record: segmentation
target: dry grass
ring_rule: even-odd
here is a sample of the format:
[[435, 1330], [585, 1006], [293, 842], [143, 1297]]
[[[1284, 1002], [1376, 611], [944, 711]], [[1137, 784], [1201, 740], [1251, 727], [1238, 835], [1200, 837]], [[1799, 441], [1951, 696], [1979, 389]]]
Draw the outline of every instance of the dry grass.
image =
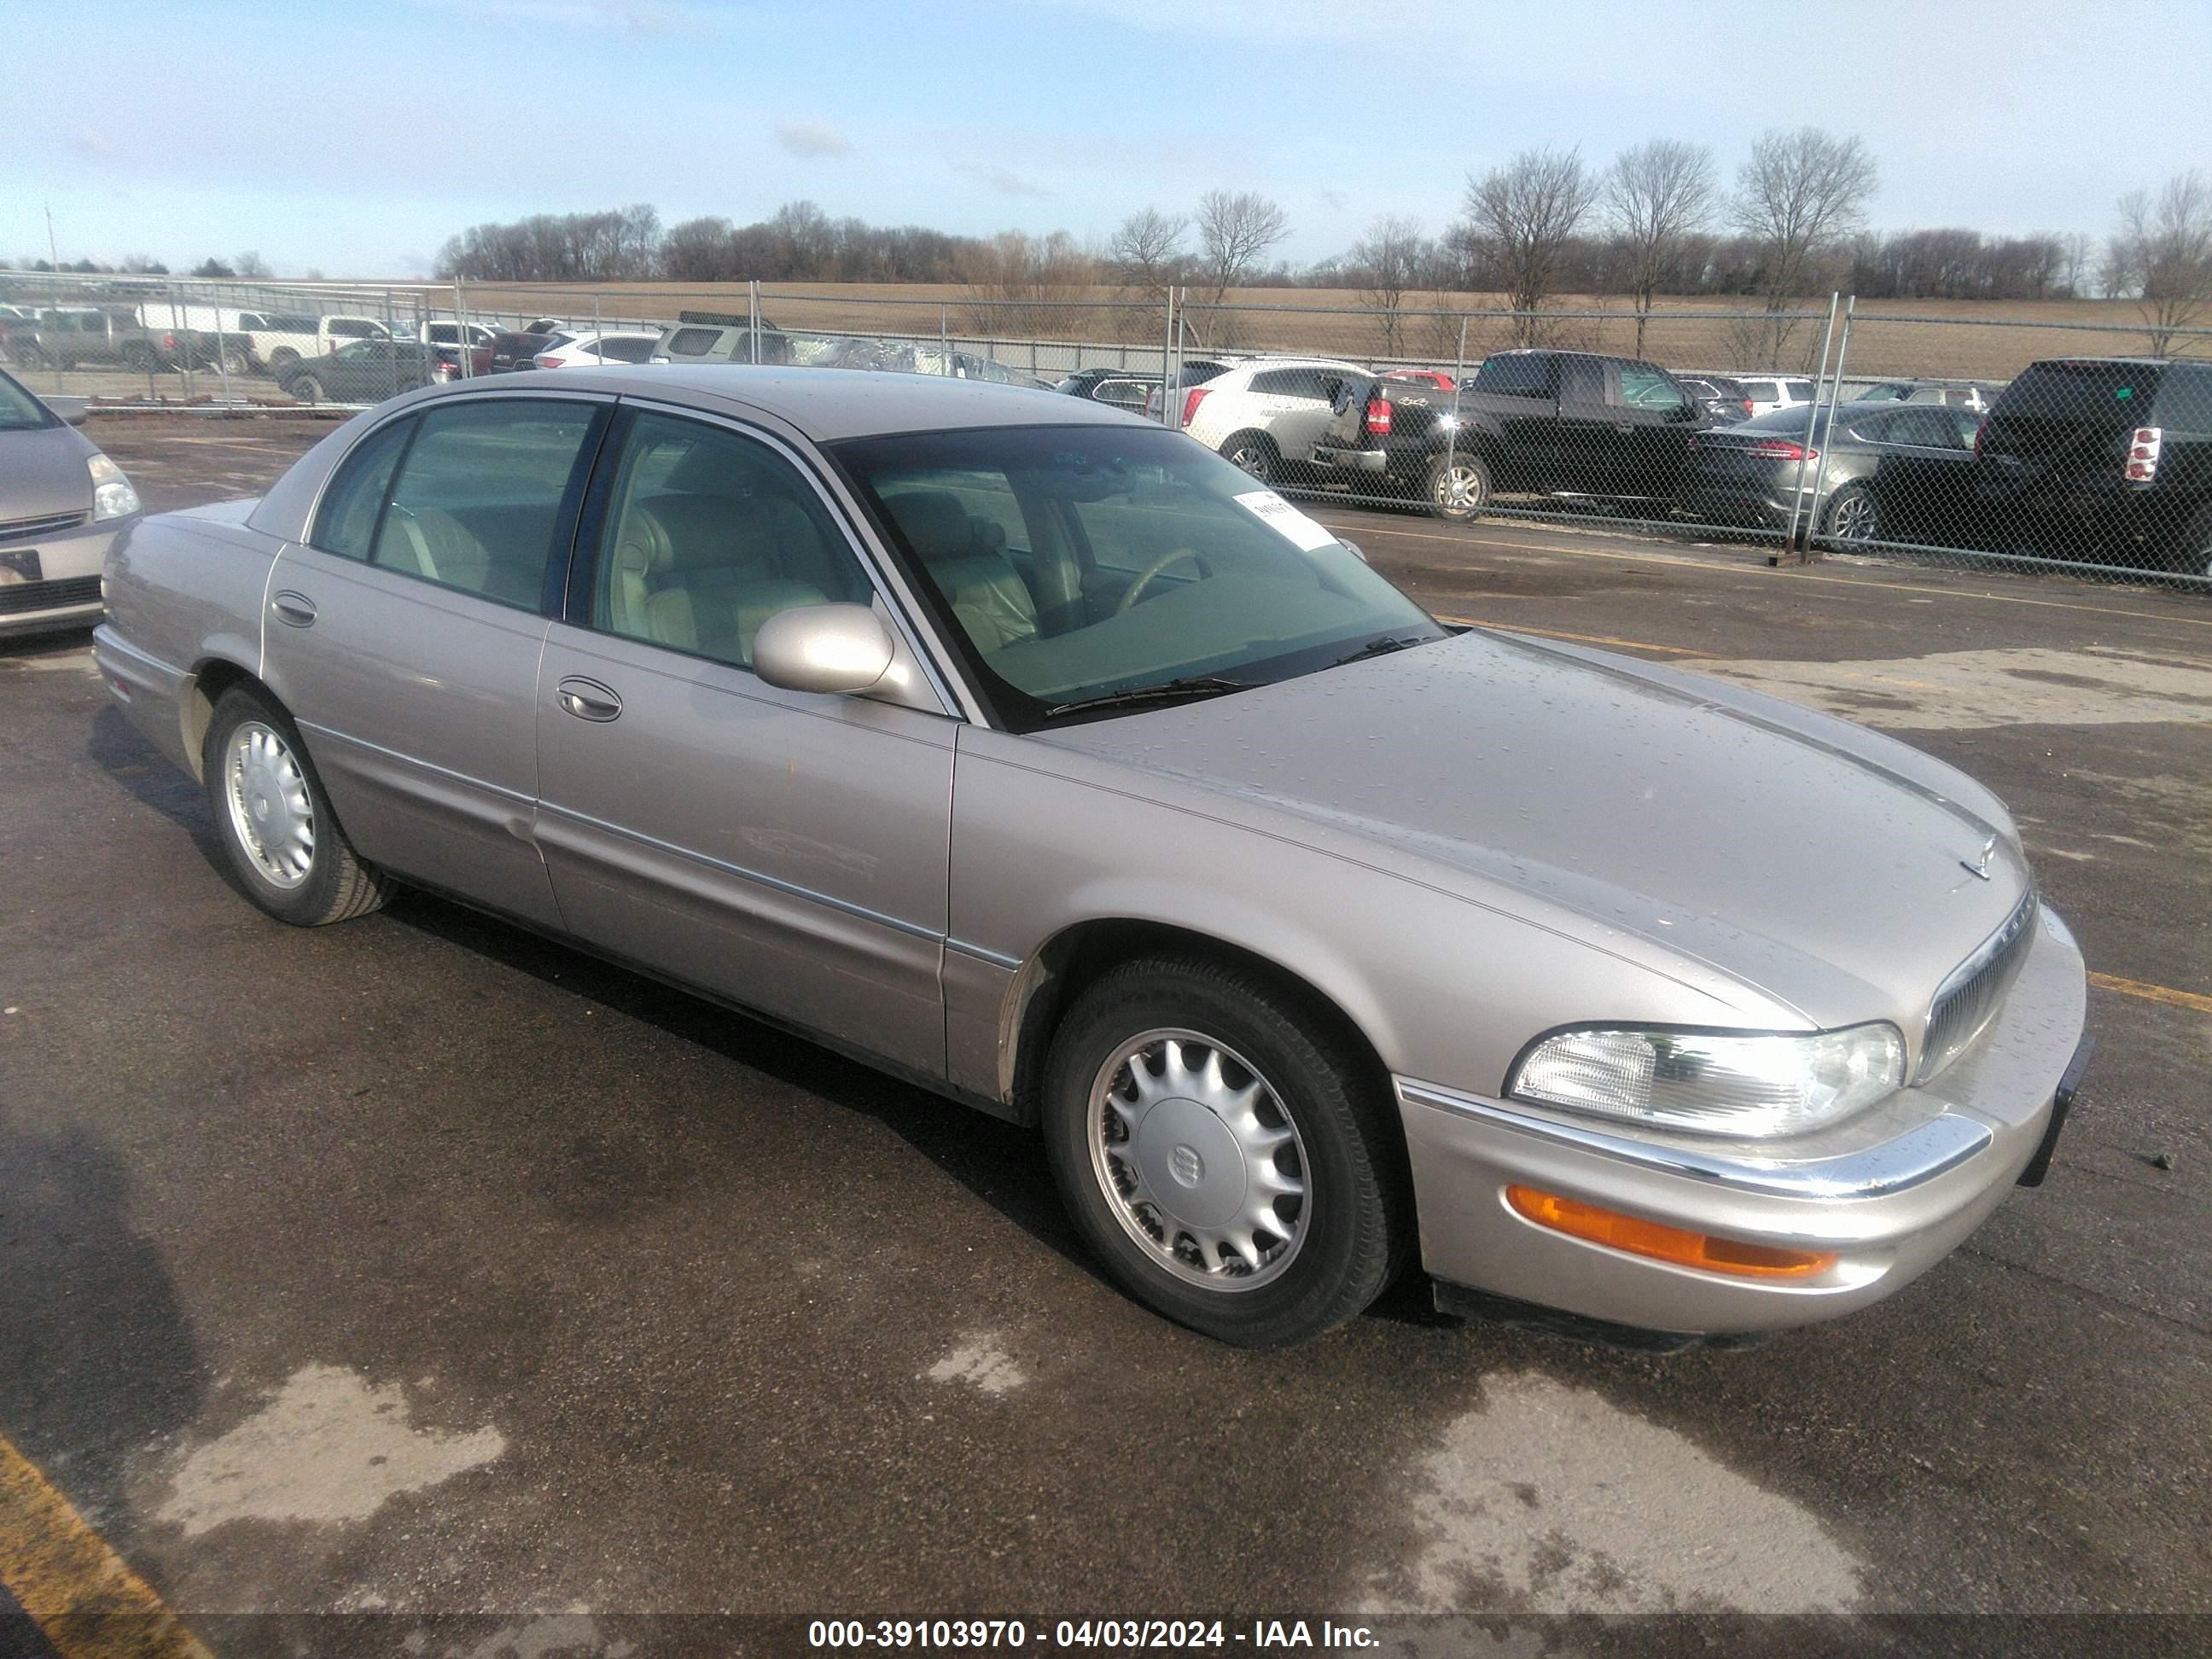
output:
[[[1894, 301], [1863, 305], [1850, 336], [1847, 374], [2006, 379], [2038, 357], [2148, 352], [2151, 343], [2132, 301]], [[777, 283], [764, 290], [763, 313], [793, 331], [935, 335], [943, 323], [956, 336], [1151, 345], [1163, 331], [1158, 310], [1131, 304], [1121, 291], [1102, 289], [1083, 297], [1091, 303], [980, 308], [958, 284]], [[1193, 329], [1214, 345], [1376, 359], [1384, 356], [1449, 364], [1456, 354], [1461, 313], [1500, 309], [1496, 295], [1414, 295], [1398, 320], [1394, 348], [1382, 322], [1352, 290], [1249, 289], [1231, 293], [1231, 310], [1218, 316], [1194, 309]], [[1680, 368], [1808, 368], [1817, 355], [1826, 307], [1786, 329], [1778, 347], [1767, 324], [1729, 320], [1747, 302], [1718, 298], [1666, 301], [1647, 326], [1641, 356]], [[671, 318], [680, 308], [745, 312], [744, 284], [470, 285], [465, 295], [470, 312], [529, 316], [541, 311], [589, 321], [595, 298], [603, 319]], [[1626, 311], [1624, 301], [1572, 295], [1557, 302], [1571, 317], [1546, 325], [1550, 343], [1577, 349], [1634, 353], [1635, 323], [1594, 313]], [[1467, 352], [1474, 357], [1517, 342], [1509, 319], [1476, 315], [1468, 319]]]

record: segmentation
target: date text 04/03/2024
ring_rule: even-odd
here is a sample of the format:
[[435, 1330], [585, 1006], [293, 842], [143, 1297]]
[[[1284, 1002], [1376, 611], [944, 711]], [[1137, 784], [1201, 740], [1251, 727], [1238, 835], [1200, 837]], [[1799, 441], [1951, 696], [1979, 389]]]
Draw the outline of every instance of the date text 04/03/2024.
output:
[[1235, 1627], [1220, 1620], [1170, 1620], [1122, 1618], [1027, 1621], [994, 1619], [878, 1620], [816, 1620], [807, 1626], [808, 1646], [816, 1649], [927, 1649], [1016, 1650], [1032, 1645], [1081, 1650], [1155, 1650], [1223, 1649], [1236, 1645], [1259, 1651], [1305, 1649], [1359, 1650], [1375, 1647], [1377, 1638], [1367, 1626], [1325, 1620], [1254, 1620], [1246, 1629]]

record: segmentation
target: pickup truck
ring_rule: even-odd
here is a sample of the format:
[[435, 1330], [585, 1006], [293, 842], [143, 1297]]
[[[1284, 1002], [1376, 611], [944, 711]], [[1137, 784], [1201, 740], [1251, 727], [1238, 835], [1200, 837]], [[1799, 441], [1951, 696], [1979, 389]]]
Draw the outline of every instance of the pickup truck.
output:
[[1343, 386], [1334, 402], [1331, 423], [1312, 451], [1310, 478], [1320, 488], [1419, 498], [1447, 519], [1467, 519], [1498, 494], [1642, 505], [1662, 517], [1675, 501], [1691, 434], [1713, 423], [1666, 370], [1637, 360], [1572, 351], [1518, 349], [1493, 354], [1456, 391], [1376, 376]]
[[13, 363], [25, 369], [66, 370], [84, 366], [113, 367], [144, 374], [215, 364], [220, 349], [216, 337], [182, 328], [150, 329], [130, 313], [98, 307], [63, 307], [40, 310], [30, 321], [17, 318], [0, 319], [0, 347]]

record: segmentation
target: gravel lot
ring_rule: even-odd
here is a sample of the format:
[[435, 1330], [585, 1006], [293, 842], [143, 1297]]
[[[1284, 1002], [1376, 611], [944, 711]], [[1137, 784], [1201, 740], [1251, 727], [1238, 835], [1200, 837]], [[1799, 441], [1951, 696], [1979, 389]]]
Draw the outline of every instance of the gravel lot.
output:
[[[1397, 1626], [1419, 1651], [1627, 1648], [1681, 1637], [1681, 1626], [1559, 1626], [1559, 1613], [1855, 1613], [1861, 1620], [1767, 1630], [1808, 1650], [2202, 1650], [2212, 1611], [2212, 607], [2200, 597], [1843, 561], [1772, 571], [1759, 552], [1386, 514], [1326, 514], [1437, 614], [1606, 643], [1747, 681], [1897, 732], [1990, 783], [2015, 808], [2045, 889], [2083, 940], [2100, 1050], [2046, 1187], [2015, 1194], [1968, 1246], [1889, 1303], [1753, 1351], [1648, 1358], [1432, 1317], [1414, 1285], [1333, 1339], [1287, 1356], [1231, 1352], [1152, 1319], [1100, 1281], [1062, 1221], [1030, 1136], [442, 901], [409, 894], [380, 916], [310, 934], [267, 922], [230, 889], [199, 790], [153, 755], [107, 703], [79, 636], [0, 647], [0, 842], [10, 853], [0, 908], [0, 1424], [4, 1435], [218, 1651], [401, 1645], [398, 1626], [234, 1620], [235, 1613], [477, 1614], [413, 1632], [418, 1652], [660, 1651], [712, 1627], [638, 1620], [647, 1613], [1189, 1615], [1252, 1619], [1358, 1610], [1516, 1615], [1522, 1623]], [[91, 426], [155, 510], [258, 489], [328, 423], [153, 418]], [[1893, 1614], [2194, 1613], [2098, 1627], [1938, 1623]]]

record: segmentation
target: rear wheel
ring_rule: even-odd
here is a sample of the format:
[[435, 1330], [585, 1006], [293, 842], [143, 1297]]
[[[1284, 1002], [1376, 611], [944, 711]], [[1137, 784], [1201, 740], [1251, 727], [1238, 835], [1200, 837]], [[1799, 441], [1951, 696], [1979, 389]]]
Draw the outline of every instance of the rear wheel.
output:
[[2202, 577], [2212, 577], [2212, 504], [2197, 511], [2189, 523], [2179, 543], [2180, 568], [2184, 573]]
[[1458, 453], [1449, 456], [1439, 454], [1431, 461], [1426, 471], [1423, 492], [1429, 507], [1437, 515], [1452, 521], [1465, 521], [1483, 507], [1491, 497], [1492, 482], [1486, 465], [1474, 455]]
[[152, 349], [147, 345], [134, 343], [125, 346], [120, 354], [120, 362], [125, 368], [134, 373], [151, 373], [157, 368], [157, 358]]
[[1842, 541], [1873, 541], [1880, 538], [1881, 530], [1878, 505], [1871, 491], [1863, 484], [1854, 483], [1844, 486], [1832, 497], [1822, 516], [1822, 535]]
[[1310, 1340], [1357, 1316], [1383, 1291], [1401, 1265], [1411, 1237], [1398, 1129], [1372, 1079], [1324, 1017], [1255, 974], [1198, 957], [1164, 957], [1133, 962], [1106, 973], [1077, 999], [1053, 1041], [1044, 1081], [1045, 1135], [1057, 1183], [1076, 1223], [1113, 1278], [1140, 1302], [1177, 1322], [1241, 1347], [1279, 1347]]
[[1273, 483], [1279, 471], [1279, 458], [1273, 442], [1266, 434], [1256, 432], [1243, 432], [1236, 434], [1224, 443], [1219, 453], [1232, 464], [1262, 483]]
[[251, 364], [247, 352], [234, 347], [223, 349], [217, 354], [212, 365], [231, 378], [244, 377], [249, 371]]
[[301, 361], [300, 353], [288, 347], [278, 347], [270, 353], [266, 361], [271, 373], [278, 375]]
[[295, 726], [277, 703], [256, 690], [241, 686], [227, 690], [216, 702], [203, 752], [204, 777], [219, 836], [253, 903], [275, 918], [296, 926], [320, 926], [369, 913], [386, 902], [391, 878], [358, 858], [339, 826]]

